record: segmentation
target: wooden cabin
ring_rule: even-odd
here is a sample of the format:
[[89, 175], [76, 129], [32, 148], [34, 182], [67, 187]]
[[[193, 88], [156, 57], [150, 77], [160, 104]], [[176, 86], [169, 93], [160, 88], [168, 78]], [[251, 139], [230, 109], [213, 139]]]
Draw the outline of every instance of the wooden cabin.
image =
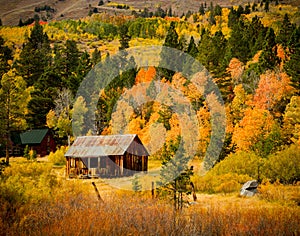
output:
[[133, 175], [138, 172], [147, 171], [148, 165], [148, 157], [149, 155], [146, 149], [136, 134], [128, 134], [124, 135], [112, 135], [90, 136], [82, 136], [77, 138], [65, 155], [66, 159], [66, 173], [67, 177], [116, 177]]
[[34, 150], [38, 156], [43, 157], [56, 150], [56, 144], [52, 131], [49, 129], [33, 129], [23, 132], [11, 132], [10, 139], [10, 149], [9, 151], [11, 156], [21, 156], [24, 154], [24, 150], [26, 146], [28, 146], [30, 150]]
[[34, 130], [29, 130], [24, 132], [20, 134], [20, 138], [23, 146], [24, 148], [28, 145], [31, 150], [35, 150], [37, 155], [41, 157], [43, 157], [56, 150], [56, 143], [54, 139], [52, 131], [48, 129], [32, 129]]

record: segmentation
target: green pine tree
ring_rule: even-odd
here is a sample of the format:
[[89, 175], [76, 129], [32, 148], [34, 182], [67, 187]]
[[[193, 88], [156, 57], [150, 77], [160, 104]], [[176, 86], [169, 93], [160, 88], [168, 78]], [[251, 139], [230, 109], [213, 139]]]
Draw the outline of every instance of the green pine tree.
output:
[[140, 192], [142, 190], [142, 186], [140, 182], [139, 183], [139, 179], [137, 175], [135, 175], [134, 179], [132, 181], [132, 188], [134, 192]]
[[80, 58], [80, 54], [77, 44], [74, 40], [67, 40], [65, 45], [66, 45], [64, 49], [63, 50], [63, 56], [64, 62], [63, 60], [64, 66], [64, 72], [66, 75], [66, 80], [74, 71], [75, 73], [77, 69], [79, 64]]
[[89, 54], [87, 52], [83, 52], [80, 57], [78, 63], [77, 67], [73, 73], [68, 77], [68, 81], [67, 88], [68, 88], [73, 92], [71, 93], [75, 96], [80, 85], [83, 80], [87, 74], [92, 68], [92, 65]]
[[200, 43], [199, 41], [197, 59], [204, 65], [207, 70], [217, 76], [221, 74], [225, 71], [226, 66], [223, 62], [227, 48], [227, 41], [221, 31], [217, 31], [215, 35], [211, 37], [209, 33], [210, 32], [205, 32], [202, 36]]
[[291, 37], [291, 39], [288, 46], [290, 54], [289, 55], [290, 59], [286, 62], [285, 63], [284, 68], [287, 73], [291, 78], [291, 84], [296, 90], [296, 94], [300, 96], [300, 69], [299, 65], [300, 59], [300, 27], [299, 27], [294, 30], [294, 31]]
[[276, 44], [275, 39], [276, 38], [275, 35], [274, 30], [271, 28], [269, 28], [266, 35], [264, 43], [263, 48], [261, 55], [259, 59], [259, 66], [260, 72], [262, 72], [269, 69], [271, 70], [279, 63], [279, 59], [277, 56]]
[[192, 57], [196, 57], [196, 56], [198, 52], [198, 50], [194, 40], [194, 37], [192, 36], [189, 43], [187, 51], [188, 55], [189, 53]]
[[171, 17], [173, 16], [173, 12], [171, 7], [170, 6], [167, 14], [170, 18]]
[[263, 26], [263, 25], [260, 20], [256, 15], [255, 17], [253, 17], [251, 22], [247, 30], [249, 37], [249, 46], [251, 50], [251, 58], [260, 50], [262, 50], [265, 38], [265, 36], [267, 32], [267, 28]]
[[286, 15], [285, 13], [283, 21], [281, 25], [279, 33], [276, 39], [277, 43], [281, 44], [282, 46], [286, 48], [288, 46], [291, 39], [293, 33], [296, 28], [296, 26], [290, 22], [290, 20], [287, 13]]
[[163, 197], [168, 198], [173, 202], [174, 210], [178, 210], [182, 209], [187, 200], [185, 199], [187, 195], [191, 194], [191, 186], [190, 188], [191, 181], [190, 179], [193, 174], [193, 167], [188, 167], [189, 158], [186, 154], [183, 147], [184, 145], [182, 142], [180, 145], [181, 139], [179, 136], [176, 140], [170, 142], [168, 146], [164, 143], [161, 153], [162, 163], [162, 167], [160, 173], [160, 179], [157, 183], [160, 187], [158, 190], [159, 196]]
[[269, 12], [269, 0], [266, 0], [265, 4], [264, 9], [265, 12]]
[[24, 157], [28, 160], [30, 160], [30, 153], [29, 152], [30, 150], [28, 145], [26, 145], [24, 151]]
[[118, 32], [119, 30], [120, 44], [119, 50], [126, 50], [124, 49], [129, 48], [129, 42], [131, 38], [128, 33], [128, 26], [125, 24], [124, 24], [120, 26]]
[[29, 92], [26, 88], [26, 83], [22, 77], [16, 75], [14, 70], [10, 70], [10, 71], [4, 74], [1, 79], [0, 90], [0, 136], [4, 138], [6, 150], [6, 162], [9, 163], [9, 151], [11, 143], [10, 138], [11, 131], [18, 130], [22, 130], [26, 128], [25, 114], [27, 103], [29, 96]]
[[100, 52], [97, 48], [93, 51], [91, 61], [93, 66], [94, 66], [101, 61], [101, 50]]
[[[182, 45], [180, 44], [179, 37], [176, 31], [175, 27], [176, 25], [174, 21], [172, 21], [168, 30], [167, 35], [163, 44], [164, 48], [162, 50], [160, 56], [160, 62], [158, 70], [157, 68], [157, 73], [159, 77], [163, 78], [164, 76], [167, 80], [171, 81], [173, 76], [175, 72], [180, 71], [181, 66], [181, 62], [179, 62], [177, 58], [173, 58], [170, 54], [170, 50], [164, 47], [170, 47], [180, 50], [181, 50]], [[173, 71], [166, 69], [166, 67], [173, 68]]]
[[10, 67], [8, 61], [13, 59], [12, 52], [12, 50], [7, 46], [5, 46], [5, 42], [3, 38], [0, 35], [0, 78], [2, 78], [3, 74], [4, 74], [9, 71]]
[[222, 14], [222, 7], [221, 9], [220, 5], [217, 4], [214, 9], [214, 15], [217, 16], [221, 16]]
[[199, 9], [199, 13], [202, 15], [206, 14], [205, 13], [205, 9], [203, 4], [202, 2]]
[[228, 40], [228, 46], [227, 48], [228, 52], [226, 52], [231, 54], [230, 57], [232, 58], [234, 57], [245, 63], [251, 58], [251, 50], [249, 36], [248, 32], [248, 28], [245, 24], [243, 20], [239, 20], [238, 22], [233, 25], [231, 34], [229, 39]]
[[21, 75], [26, 82], [28, 86], [32, 86], [37, 82], [39, 78], [44, 72], [46, 68], [50, 65], [51, 61], [51, 52], [50, 43], [47, 34], [43, 33], [43, 29], [37, 20], [34, 26], [29, 37], [20, 54], [20, 59], [16, 63], [16, 68], [19, 75]]

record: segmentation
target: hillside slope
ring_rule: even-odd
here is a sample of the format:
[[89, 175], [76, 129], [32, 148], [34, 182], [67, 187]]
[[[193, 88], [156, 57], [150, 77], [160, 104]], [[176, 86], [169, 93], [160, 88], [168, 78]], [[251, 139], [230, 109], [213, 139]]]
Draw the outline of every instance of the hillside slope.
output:
[[[76, 19], [87, 16], [89, 12], [98, 6], [99, 0], [13, 0], [9, 1], [5, 0], [0, 0], [0, 15], [3, 25], [17, 25], [20, 19], [24, 21], [29, 18], [34, 16], [38, 12], [35, 12], [35, 7], [42, 7], [46, 5], [56, 10], [53, 12], [49, 12], [43, 11], [39, 12], [40, 16], [47, 20]], [[108, 3], [107, 0], [104, 0], [104, 5], [98, 8], [98, 11], [102, 12], [106, 12], [114, 14], [131, 14], [132, 10], [138, 11], [147, 8], [151, 11], [155, 11], [158, 7], [162, 7], [163, 9], [167, 9], [171, 7], [173, 11], [178, 15], [180, 15], [184, 12], [191, 11], [193, 12], [198, 11], [201, 3], [207, 2], [207, 6], [208, 8], [211, 2], [205, 0], [201, 1], [191, 0], [174, 0], [170, 1], [166, 0], [149, 0], [145, 1], [133, 0], [118, 0]], [[250, 1], [244, 0], [217, 0], [212, 2], [214, 5], [218, 4], [223, 7], [229, 7], [233, 5], [245, 4]], [[294, 5], [300, 7], [299, 0], [286, 0], [282, 2]], [[114, 8], [119, 4], [125, 4], [131, 8], [127, 10]]]

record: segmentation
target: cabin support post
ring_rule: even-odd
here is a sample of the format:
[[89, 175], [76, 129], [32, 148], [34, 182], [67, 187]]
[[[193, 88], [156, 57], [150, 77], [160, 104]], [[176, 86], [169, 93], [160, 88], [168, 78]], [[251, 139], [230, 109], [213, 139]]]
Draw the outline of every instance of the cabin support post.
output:
[[66, 163], [67, 161], [66, 166], [66, 177], [68, 177], [70, 173], [70, 158], [68, 157], [66, 157]]

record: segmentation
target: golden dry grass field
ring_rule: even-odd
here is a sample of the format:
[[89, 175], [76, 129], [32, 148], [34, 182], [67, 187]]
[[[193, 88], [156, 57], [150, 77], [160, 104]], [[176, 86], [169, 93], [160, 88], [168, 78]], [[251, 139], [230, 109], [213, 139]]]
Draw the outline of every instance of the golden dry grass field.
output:
[[[300, 186], [285, 186], [277, 184], [265, 184], [260, 187], [259, 192], [256, 196], [249, 198], [240, 197], [237, 192], [226, 194], [213, 194], [197, 193], [197, 201], [191, 205], [187, 205], [180, 211], [174, 212], [173, 207], [167, 199], [152, 198], [151, 191], [136, 192], [113, 188], [101, 179], [85, 180], [73, 179], [68, 181], [64, 176], [64, 167], [54, 167], [45, 159], [40, 159], [36, 162], [28, 161], [22, 158], [11, 159], [11, 166], [6, 168], [2, 177], [1, 186], [0, 205], [1, 209], [0, 218], [1, 235], [150, 235], [300, 235], [300, 213], [299, 200]], [[91, 182], [94, 181], [104, 202], [99, 202]], [[159, 163], [155, 162], [151, 166], [156, 168]]]

